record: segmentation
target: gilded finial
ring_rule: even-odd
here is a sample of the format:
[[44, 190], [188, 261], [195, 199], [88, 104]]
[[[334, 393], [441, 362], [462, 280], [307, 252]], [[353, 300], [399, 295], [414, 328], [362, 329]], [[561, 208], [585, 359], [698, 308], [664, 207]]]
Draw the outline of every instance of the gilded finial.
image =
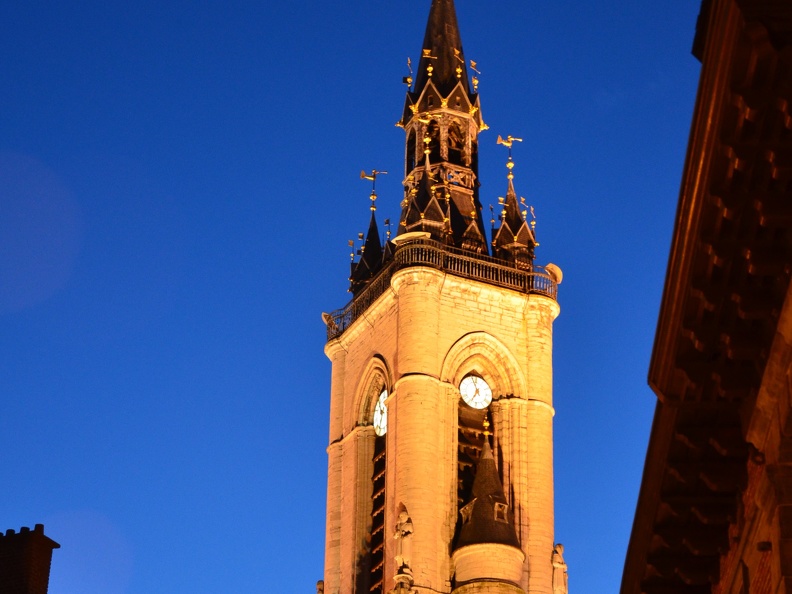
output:
[[[422, 58], [429, 60], [433, 60], [437, 59], [436, 56], [431, 56], [431, 49], [422, 49]], [[434, 67], [430, 62], [427, 66], [427, 73], [429, 78], [431, 78], [433, 73]]]
[[483, 422], [483, 426], [484, 430], [483, 433], [485, 437], [485, 439], [488, 439], [491, 434], [489, 430], [490, 426], [490, 423], [488, 418], [489, 414], [485, 414], [485, 417]]

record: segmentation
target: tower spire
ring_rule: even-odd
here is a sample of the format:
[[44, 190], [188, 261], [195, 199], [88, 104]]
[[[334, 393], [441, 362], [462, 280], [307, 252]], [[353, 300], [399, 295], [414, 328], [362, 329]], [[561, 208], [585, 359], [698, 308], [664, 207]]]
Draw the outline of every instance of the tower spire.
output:
[[433, 0], [431, 7], [416, 77], [415, 93], [420, 95], [430, 78], [442, 96], [447, 96], [459, 82], [466, 93], [470, 93], [468, 76], [456, 14], [454, 0]]
[[[415, 89], [408, 91], [402, 119], [399, 123], [405, 130], [407, 138], [405, 173], [405, 191], [399, 233], [421, 230], [430, 232], [433, 239], [476, 254], [489, 254], [481, 212], [478, 185], [478, 133], [486, 127], [481, 118], [478, 95], [470, 90], [468, 74], [453, 0], [433, 0], [431, 6], [416, 76]], [[441, 181], [443, 189], [439, 202], [426, 199], [426, 177]], [[437, 198], [433, 190], [431, 196]]]

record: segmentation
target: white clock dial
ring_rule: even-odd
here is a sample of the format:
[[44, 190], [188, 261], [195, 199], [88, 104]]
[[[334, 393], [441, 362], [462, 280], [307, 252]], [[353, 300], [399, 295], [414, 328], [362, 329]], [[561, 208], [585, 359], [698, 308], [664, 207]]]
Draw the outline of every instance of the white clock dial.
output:
[[375, 406], [373, 418], [373, 424], [376, 435], [381, 436], [385, 435], [387, 431], [387, 407], [385, 402], [388, 396], [387, 391], [383, 389], [379, 397]]
[[492, 392], [485, 380], [477, 376], [469, 375], [461, 381], [459, 389], [465, 403], [474, 408], [479, 409], [484, 409], [492, 402]]

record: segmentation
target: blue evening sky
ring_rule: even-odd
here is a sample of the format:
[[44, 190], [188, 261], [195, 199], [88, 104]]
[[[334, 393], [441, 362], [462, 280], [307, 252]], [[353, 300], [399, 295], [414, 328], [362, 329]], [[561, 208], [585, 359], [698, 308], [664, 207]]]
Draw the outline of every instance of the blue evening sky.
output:
[[[329, 381], [322, 314], [347, 303], [348, 240], [367, 227], [369, 184], [358, 179], [361, 168], [391, 171], [378, 181], [380, 218], [398, 219], [405, 136], [395, 125], [403, 107], [407, 56], [419, 57], [430, 0], [321, 2], [139, 0], [135, 2], [10, 0], [0, 4], [0, 386], [0, 529], [43, 524], [62, 548], [54, 553], [50, 594], [311, 592], [322, 575]], [[498, 134], [523, 137], [514, 150], [517, 192], [536, 208], [539, 264], [554, 262], [565, 272], [555, 333], [556, 477], [556, 538], [566, 546], [572, 592], [617, 592], [637, 495], [655, 398], [645, 384], [700, 64], [690, 54], [699, 0], [456, 1], [466, 57], [478, 61], [482, 112], [491, 129], [481, 136], [481, 196], [486, 211], [506, 189], [505, 150], [494, 143]]]

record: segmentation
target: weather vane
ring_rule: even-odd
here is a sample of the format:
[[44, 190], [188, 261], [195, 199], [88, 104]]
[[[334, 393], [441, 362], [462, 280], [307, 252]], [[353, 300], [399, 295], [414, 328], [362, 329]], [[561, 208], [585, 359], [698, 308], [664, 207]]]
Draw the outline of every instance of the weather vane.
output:
[[[470, 67], [476, 74], [480, 75], [481, 73], [477, 68], [477, 63], [473, 59], [469, 61]], [[473, 76], [472, 81], [474, 92], [477, 92], [479, 83], [479, 79], [475, 76]]]
[[377, 198], [376, 191], [376, 179], [378, 175], [381, 175], [389, 173], [386, 171], [381, 171], [373, 169], [369, 175], [363, 169], [360, 174], [360, 178], [372, 181], [372, 190], [370, 196], [372, 202], [371, 206], [371, 210], [374, 211], [376, 210], [375, 202]]
[[497, 143], [506, 146], [509, 150], [509, 161], [512, 157], [511, 151], [513, 142], [522, 142], [524, 139], [514, 137], [509, 135], [504, 139], [499, 135], [497, 139]]
[[454, 48], [453, 50], [454, 54], [454, 58], [459, 62], [460, 62], [462, 66], [458, 65], [455, 70], [457, 79], [461, 79], [463, 71], [463, 67], [465, 64], [464, 60], [461, 55], [461, 50]]
[[413, 81], [413, 73], [411, 59], [409, 56], [407, 59], [407, 64], [409, 72], [409, 76], [403, 77], [403, 83], [407, 85], [409, 91], [411, 89]]
[[508, 171], [507, 178], [511, 181], [514, 177], [512, 170], [514, 167], [514, 163], [512, 157], [512, 146], [514, 142], [522, 142], [522, 138], [518, 138], [508, 135], [505, 140], [499, 135], [497, 139], [497, 144], [501, 144], [507, 147], [509, 152], [507, 164], [506, 164]]

